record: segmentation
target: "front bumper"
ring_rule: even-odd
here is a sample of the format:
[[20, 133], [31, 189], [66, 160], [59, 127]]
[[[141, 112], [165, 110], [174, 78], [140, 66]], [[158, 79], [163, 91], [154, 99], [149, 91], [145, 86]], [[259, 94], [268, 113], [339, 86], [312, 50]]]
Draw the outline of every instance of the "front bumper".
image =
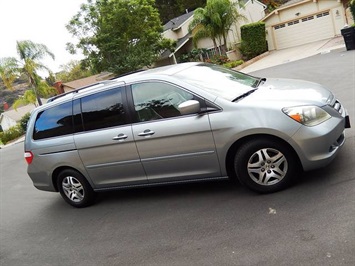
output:
[[350, 127], [350, 120], [347, 115], [342, 117], [334, 117], [316, 126], [312, 127], [302, 126], [294, 136], [291, 141], [299, 157], [304, 170], [306, 171], [323, 167], [329, 164], [335, 157], [345, 142], [345, 136], [344, 129]]
[[346, 115], [345, 120], [345, 128], [351, 128], [350, 119], [348, 115]]

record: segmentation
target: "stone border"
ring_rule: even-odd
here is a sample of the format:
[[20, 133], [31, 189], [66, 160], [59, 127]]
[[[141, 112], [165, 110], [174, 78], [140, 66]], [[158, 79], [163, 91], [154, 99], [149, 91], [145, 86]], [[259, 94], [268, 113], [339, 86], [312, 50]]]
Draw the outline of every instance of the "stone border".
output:
[[265, 57], [268, 55], [269, 55], [270, 51], [268, 51], [255, 57], [250, 60], [249, 60], [246, 62], [232, 69], [236, 70], [240, 70], [248, 66]]

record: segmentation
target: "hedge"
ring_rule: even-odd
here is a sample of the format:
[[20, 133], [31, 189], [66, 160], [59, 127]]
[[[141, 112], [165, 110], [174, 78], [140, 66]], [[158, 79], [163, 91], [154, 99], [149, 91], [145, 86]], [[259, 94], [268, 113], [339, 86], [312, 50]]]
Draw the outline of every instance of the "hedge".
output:
[[7, 130], [3, 132], [0, 132], [0, 139], [3, 144], [7, 144], [10, 141], [16, 139], [20, 137], [24, 134], [24, 132], [20, 125], [15, 125], [17, 126], [12, 127]]
[[265, 24], [264, 22], [258, 22], [254, 23], [248, 24], [241, 26], [241, 47], [240, 49], [243, 56], [246, 60], [252, 59], [253, 58], [267, 51], [266, 31]]

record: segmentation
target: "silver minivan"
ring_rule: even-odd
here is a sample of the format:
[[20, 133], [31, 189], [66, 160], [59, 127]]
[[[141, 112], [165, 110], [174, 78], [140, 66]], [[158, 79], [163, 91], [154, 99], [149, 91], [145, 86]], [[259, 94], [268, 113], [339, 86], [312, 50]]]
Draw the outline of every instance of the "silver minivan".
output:
[[231, 178], [236, 178], [247, 187], [257, 192], [266, 193], [278, 191], [290, 185], [300, 172], [322, 167], [331, 162], [345, 141], [344, 129], [351, 126], [345, 109], [331, 92], [318, 84], [297, 80], [258, 78], [215, 65], [203, 63], [184, 63], [135, 73], [97, 84], [55, 97], [48, 103], [35, 109], [32, 113], [28, 125], [25, 142], [25, 157], [28, 164], [28, 173], [35, 187], [42, 190], [59, 192], [68, 203], [76, 207], [86, 207], [94, 202], [96, 192], [116, 189]]

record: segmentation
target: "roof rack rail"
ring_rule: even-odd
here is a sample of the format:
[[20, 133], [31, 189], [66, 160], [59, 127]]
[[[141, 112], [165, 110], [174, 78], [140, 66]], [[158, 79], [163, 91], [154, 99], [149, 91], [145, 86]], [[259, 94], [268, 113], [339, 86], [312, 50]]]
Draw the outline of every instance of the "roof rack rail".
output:
[[125, 73], [114, 77], [109, 79], [109, 80], [113, 80], [119, 78], [129, 75], [141, 72], [146, 71], [146, 69], [138, 69], [140, 70], [136, 70]]
[[93, 86], [102, 84], [103, 85], [113, 83], [116, 81], [109, 79], [111, 80], [107, 80], [99, 81], [95, 83], [90, 84], [79, 88], [72, 91], [67, 92], [62, 94], [57, 95], [52, 97], [47, 100], [47, 103], [52, 102], [57, 99], [73, 93], [77, 93], [82, 90]]
[[57, 99], [72, 93], [77, 93], [81, 90], [97, 85], [101, 84], [106, 85], [104, 84], [109, 84], [115, 82], [115, 79], [126, 76], [132, 74], [145, 71], [145, 69], [139, 69], [139, 70], [128, 72], [124, 74], [116, 76], [107, 80], [98, 81], [98, 82], [82, 87], [79, 88], [72, 91], [57, 95], [52, 97], [47, 100], [47, 104], [49, 102], [51, 102]]

